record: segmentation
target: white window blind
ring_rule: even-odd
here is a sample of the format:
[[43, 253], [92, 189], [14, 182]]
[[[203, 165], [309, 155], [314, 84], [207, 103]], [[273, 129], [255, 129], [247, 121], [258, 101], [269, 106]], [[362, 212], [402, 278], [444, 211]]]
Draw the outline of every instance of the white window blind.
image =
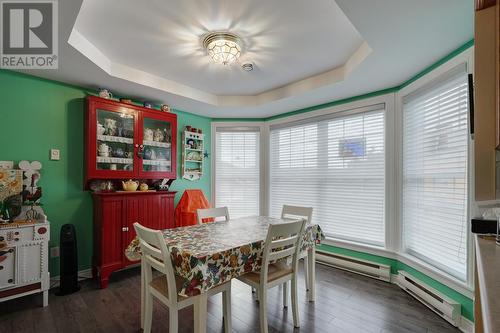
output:
[[296, 123], [289, 125], [271, 127], [270, 142], [270, 190], [269, 195], [271, 216], [279, 216], [284, 204], [313, 207], [313, 220], [320, 225], [327, 236], [369, 244], [384, 245], [385, 241], [385, 190], [384, 105], [378, 105], [336, 115], [318, 118], [307, 123]]
[[259, 128], [229, 128], [221, 127], [216, 129], [215, 199], [215, 203], [217, 207], [228, 206], [230, 217], [233, 218], [254, 215], [259, 215], [260, 189], [260, 162], [259, 155], [260, 135]]
[[468, 188], [468, 89], [465, 65], [456, 68], [439, 78], [434, 82], [404, 98], [403, 103], [403, 190], [402, 213], [405, 251], [410, 254], [464, 281], [467, 275], [467, 242]]

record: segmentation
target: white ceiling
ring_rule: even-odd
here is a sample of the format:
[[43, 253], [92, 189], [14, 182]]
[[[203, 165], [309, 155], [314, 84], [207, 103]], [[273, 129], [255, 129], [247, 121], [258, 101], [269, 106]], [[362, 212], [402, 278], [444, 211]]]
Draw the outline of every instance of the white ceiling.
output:
[[[86, 0], [81, 9], [74, 28], [114, 63], [121, 64], [216, 95], [254, 95], [342, 66], [362, 44], [363, 39], [333, 0], [315, 0], [314, 5], [302, 0], [274, 1], [263, 0], [215, 1], [149, 1], [149, 5], [138, 6], [137, 0], [121, 0], [119, 7], [114, 0]], [[212, 63], [201, 46], [200, 37], [212, 31], [230, 31], [242, 37], [244, 46], [240, 62], [253, 61], [256, 67], [255, 71], [249, 73], [236, 66], [227, 67]], [[105, 27], [94, 23], [106, 21]], [[315, 18], [313, 24], [305, 18]]]
[[[145, 1], [123, 0], [119, 2], [108, 0], [74, 0], [59, 2], [60, 20], [60, 42], [59, 69], [30, 71], [35, 75], [93, 88], [103, 85], [119, 95], [168, 103], [175, 108], [210, 117], [266, 117], [398, 85], [473, 38], [473, 0], [317, 0], [313, 1], [295, 0], [197, 0], [149, 0]], [[210, 63], [200, 44], [200, 36], [213, 30], [228, 30], [242, 36], [245, 48], [240, 60], [254, 62], [256, 70], [246, 73], [235, 65], [228, 67]]]

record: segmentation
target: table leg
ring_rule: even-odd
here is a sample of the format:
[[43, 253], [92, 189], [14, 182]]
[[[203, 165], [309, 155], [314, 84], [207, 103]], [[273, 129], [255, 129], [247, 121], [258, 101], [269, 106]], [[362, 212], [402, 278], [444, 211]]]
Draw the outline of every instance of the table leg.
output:
[[308, 299], [311, 303], [315, 301], [315, 288], [316, 284], [315, 283], [315, 246], [314, 246], [309, 249], [308, 250], [308, 280], [309, 286], [308, 295]]
[[308, 261], [308, 254], [305, 254], [307, 255], [303, 258], [304, 262], [304, 277], [305, 281], [306, 291], [309, 291], [309, 287], [308, 272], [309, 268]]
[[198, 296], [198, 300], [194, 302], [194, 333], [205, 333], [206, 331], [207, 315], [207, 293], [205, 292], [206, 293], [202, 293]]
[[145, 278], [144, 265], [142, 257], [141, 258], [141, 303], [141, 329], [145, 328], [144, 327], [144, 316], [145, 298]]

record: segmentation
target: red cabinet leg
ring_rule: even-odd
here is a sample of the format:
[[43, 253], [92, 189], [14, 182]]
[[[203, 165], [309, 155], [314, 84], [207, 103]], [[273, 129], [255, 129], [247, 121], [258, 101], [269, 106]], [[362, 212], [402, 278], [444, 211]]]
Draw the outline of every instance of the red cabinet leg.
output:
[[100, 287], [100, 289], [104, 289], [108, 287], [109, 278], [107, 277], [105, 277], [105, 278], [101, 276], [99, 279]]

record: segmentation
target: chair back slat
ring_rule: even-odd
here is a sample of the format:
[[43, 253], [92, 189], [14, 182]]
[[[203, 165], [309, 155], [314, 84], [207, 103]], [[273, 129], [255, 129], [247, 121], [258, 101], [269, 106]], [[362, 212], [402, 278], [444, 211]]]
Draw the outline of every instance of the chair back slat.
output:
[[268, 265], [272, 262], [279, 260], [283, 260], [286, 262], [291, 256], [292, 260], [292, 270], [296, 273], [300, 247], [300, 242], [305, 229], [306, 221], [304, 218], [296, 221], [269, 225], [268, 232], [264, 246], [261, 273], [261, 281], [267, 281]]
[[287, 205], [283, 205], [281, 217], [284, 218], [303, 218], [307, 220], [307, 224], [310, 224], [312, 219], [313, 208], [311, 207], [306, 207]]
[[145, 261], [155, 269], [165, 274], [167, 274], [167, 269], [165, 264], [163, 261], [163, 255], [161, 251], [153, 247], [144, 241], [142, 244], [141, 242], [141, 249], [142, 255]]
[[271, 252], [268, 255], [268, 259], [270, 262], [274, 262], [280, 260], [294, 255], [295, 251], [295, 247], [291, 247], [284, 249]]
[[141, 263], [144, 267], [146, 282], [148, 285], [152, 279], [152, 267], [166, 275], [167, 285], [169, 291], [168, 296], [171, 301], [177, 302], [177, 292], [175, 280], [175, 276], [170, 253], [167, 247], [161, 231], [147, 228], [137, 223], [134, 223], [134, 227], [138, 236], [142, 254], [142, 258]]
[[271, 250], [273, 250], [277, 248], [287, 247], [291, 245], [294, 245], [297, 239], [297, 235], [295, 235], [282, 239], [277, 239], [272, 241], [270, 245], [269, 245]]
[[197, 209], [197, 212], [198, 224], [203, 224], [203, 220], [208, 219], [212, 219], [214, 222], [217, 218], [224, 217], [226, 222], [229, 220], [229, 215], [228, 208], [226, 207], [219, 207], [219, 208]]

